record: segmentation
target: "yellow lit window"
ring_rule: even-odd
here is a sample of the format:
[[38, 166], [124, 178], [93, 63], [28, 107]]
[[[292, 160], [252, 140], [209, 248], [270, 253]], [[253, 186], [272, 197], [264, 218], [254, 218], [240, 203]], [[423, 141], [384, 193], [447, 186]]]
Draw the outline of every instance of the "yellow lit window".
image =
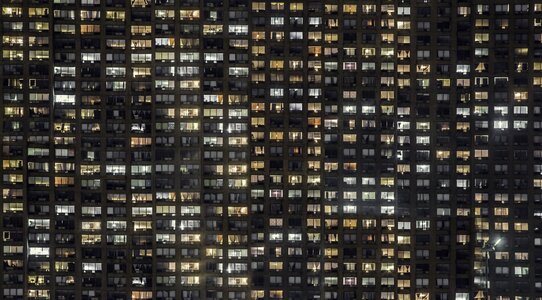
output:
[[200, 267], [199, 263], [197, 262], [182, 262], [180, 265], [181, 272], [195, 272], [199, 271]]
[[[398, 270], [397, 270], [400, 275], [407, 274], [411, 273], [410, 272], [411, 267], [408, 265], [400, 265], [399, 267], [398, 265]], [[408, 258], [406, 259], [410, 258], [410, 252], [408, 251], [399, 251], [399, 253], [403, 253], [402, 254], [400, 258], [404, 258], [402, 259]], [[405, 254], [405, 252], [407, 253], [409, 254]], [[409, 255], [408, 256], [408, 257], [405, 256]]]
[[410, 44], [410, 36], [403, 36], [399, 35], [397, 39], [399, 44]]
[[290, 3], [290, 10], [294, 12], [297, 11], [302, 11], [304, 6], [303, 3], [304, 2], [297, 2], [295, 3]]
[[3, 168], [4, 170], [11, 169], [19, 169], [23, 167], [23, 161], [21, 160], [3, 160]]
[[131, 34], [143, 34], [141, 35], [150, 34], [152, 31], [152, 27], [150, 26], [136, 25], [132, 25], [131, 28]]
[[130, 42], [131, 48], [134, 49], [150, 49], [152, 46], [152, 40], [134, 39], [133, 38]]
[[517, 222], [515, 223], [514, 224], [514, 230], [517, 231], [527, 231], [529, 230], [529, 226], [528, 223], [521, 223]]
[[503, 231], [507, 231], [509, 230], [509, 226], [508, 222], [495, 222], [494, 225], [495, 230]]
[[[382, 257], [389, 258], [390, 258], [394, 257], [395, 253], [393, 248], [384, 248], [380, 250], [382, 251]], [[392, 263], [382, 263], [381, 270], [384, 271], [393, 271], [394, 267], [394, 264]]]
[[[398, 279], [397, 281], [397, 285], [400, 289], [409, 288], [410, 288], [410, 280], [408, 279]], [[407, 299], [402, 299], [405, 300]], [[410, 298], [408, 299], [410, 300]]]
[[508, 216], [509, 212], [507, 207], [496, 207], [498, 208], [494, 208], [494, 212], [495, 216]]
[[343, 5], [343, 12], [346, 14], [355, 14], [357, 12], [357, 8], [356, 4], [347, 4]]
[[252, 34], [252, 39], [257, 41], [260, 40], [265, 39], [265, 32], [261, 31], [253, 31]]
[[375, 271], [376, 269], [375, 264], [373, 263], [362, 263], [362, 271], [367, 272]]
[[2, 39], [4, 45], [14, 46], [13, 45], [23, 46], [23, 42], [24, 40], [23, 36], [8, 36], [4, 35]]
[[267, 3], [263, 2], [252, 2], [252, 10], [257, 12], [261, 11], [265, 11], [265, 4]]
[[3, 7], [2, 10], [2, 15], [6, 17], [21, 17], [22, 15], [22, 8], [18, 7]]
[[324, 39], [326, 43], [336, 43], [338, 40], [339, 36], [340, 35], [331, 33], [327, 33], [324, 35]]
[[[400, 244], [405, 245], [409, 245], [411, 241], [411, 237], [409, 236], [397, 236], [397, 243]], [[408, 255], [410, 258], [410, 252], [406, 251], [404, 252], [409, 254]], [[399, 258], [401, 258], [400, 256]]]
[[343, 223], [344, 228], [355, 229], [357, 226], [357, 220], [355, 219], [345, 219], [344, 218]]
[[319, 242], [321, 240], [320, 233], [308, 233], [307, 236], [307, 241], [310, 242]]
[[381, 187], [382, 186], [394, 186], [394, 178], [392, 177], [382, 177], [380, 180]]
[[132, 73], [134, 78], [137, 77], [141, 77], [150, 76], [151, 74], [151, 68], [141, 67], [136, 67], [132, 68]]
[[468, 165], [458, 165], [456, 168], [456, 173], [464, 175], [466, 175], [470, 173], [470, 166]]
[[265, 132], [253, 132], [252, 131], [251, 136], [252, 141], [264, 141], [265, 136], [264, 133]]
[[398, 79], [398, 86], [401, 88], [405, 87], [409, 87], [411, 85], [410, 83], [410, 79]]
[[471, 11], [471, 8], [467, 6], [460, 6], [457, 8], [457, 12], [459, 16], [461, 16], [465, 17], [469, 15]]
[[317, 41], [322, 40], [322, 32], [316, 32], [312, 31], [308, 33], [308, 38], [309, 40], [317, 42]]
[[229, 277], [228, 280], [228, 285], [231, 286], [244, 286], [248, 285], [248, 278], [246, 277]]
[[223, 32], [223, 25], [203, 25], [203, 34], [206, 35], [212, 35], [219, 34]]
[[199, 234], [181, 234], [181, 242], [184, 243], [190, 244], [193, 243], [199, 243], [201, 240], [201, 235]]
[[146, 0], [131, 0], [131, 6], [134, 7], [145, 7], [150, 5], [150, 1]]
[[456, 236], [456, 240], [458, 244], [461, 244], [466, 245], [470, 240], [470, 236], [468, 235], [460, 234]]
[[23, 212], [23, 203], [4, 203], [3, 206], [3, 212], [5, 213], [7, 212], [12, 213], [16, 213]]
[[23, 51], [13, 50], [4, 50], [3, 49], [2, 54], [3, 59], [8, 60], [23, 60]]
[[514, 92], [514, 100], [518, 101], [524, 101], [528, 99], [528, 92], [524, 91], [526, 92]]
[[283, 139], [284, 133], [282, 132], [270, 132], [269, 135], [270, 140], [278, 141], [282, 141]]
[[223, 250], [218, 248], [209, 248], [205, 249], [205, 255], [208, 257], [222, 257], [223, 253]]
[[[82, 230], [92, 231], [93, 230], [100, 230], [101, 228], [101, 224], [103, 223], [96, 221], [98, 222], [81, 222]], [[149, 223], [151, 223], [150, 221]]]
[[410, 65], [397, 65], [397, 71], [401, 74], [405, 73], [409, 73], [410, 71]]
[[519, 56], [523, 56], [528, 55], [528, 48], [515, 48], [515, 51], [514, 49], [515, 54]]
[[283, 268], [283, 262], [269, 262], [269, 269], [275, 271], [281, 271]]
[[73, 186], [74, 184], [74, 178], [72, 177], [57, 177], [59, 176], [55, 177], [55, 187], [66, 186]]
[[102, 243], [101, 242], [101, 235], [97, 234], [84, 234], [82, 235], [81, 236], [81, 243], [85, 245], [89, 245]]
[[371, 13], [375, 13], [376, 11], [376, 5], [372, 4], [365, 4], [363, 5], [362, 6], [362, 12], [367, 14]]
[[514, 258], [517, 260], [528, 260], [529, 258], [529, 253], [527, 252], [517, 252], [514, 254]]
[[365, 219], [363, 220], [362, 221], [362, 225], [364, 229], [376, 228], [376, 220], [374, 219]]
[[137, 137], [132, 137], [131, 140], [131, 147], [148, 146], [150, 146], [152, 143], [152, 138], [148, 137], [149, 138]]
[[271, 9], [274, 10], [284, 10], [285, 7], [284, 2], [271, 2]]
[[49, 9], [48, 9], [44, 7], [33, 7], [28, 9], [28, 16], [32, 18], [39, 17], [47, 17], [49, 14]]
[[321, 225], [321, 219], [307, 219], [307, 227], [312, 228], [319, 228]]
[[357, 139], [357, 138], [356, 134], [343, 134], [343, 142], [348, 143], [355, 143]]
[[322, 50], [321, 46], [310, 46], [309, 45], [308, 50], [309, 55], [313, 55], [317, 57], [317, 56], [321, 55], [322, 51]]
[[300, 175], [288, 175], [288, 183], [292, 185], [300, 184], [303, 183], [303, 177]]
[[162, 10], [156, 9], [155, 12], [155, 17], [159, 19], [173, 19], [175, 16], [175, 11], [173, 10]]
[[324, 166], [325, 171], [330, 172], [338, 170], [338, 163], [330, 163], [326, 162], [325, 161]]
[[430, 68], [431, 66], [428, 64], [419, 64], [415, 67], [417, 67], [417, 72], [419, 73], [423, 73], [425, 74], [431, 71]]
[[324, 252], [324, 255], [327, 257], [338, 257], [338, 248], [326, 248]]
[[106, 14], [106, 18], [107, 20], [120, 21], [124, 21], [125, 19], [125, 11], [107, 11]]
[[475, 27], [480, 28], [488, 28], [489, 26], [489, 19], [476, 19], [475, 23]]
[[475, 157], [476, 159], [480, 159], [487, 158], [489, 155], [489, 150], [485, 149], [475, 149]]
[[199, 19], [200, 17], [200, 11], [198, 10], [180, 10], [180, 16], [181, 20], [190, 20]]
[[252, 46], [251, 51], [252, 54], [256, 56], [263, 55], [265, 55], [266, 49], [265, 51], [265, 46]]
[[239, 216], [246, 215], [248, 212], [248, 207], [228, 207], [228, 216]]
[[195, 48], [199, 46], [200, 42], [200, 40], [198, 39], [185, 38], [181, 38], [179, 43], [180, 47], [186, 49]]
[[411, 28], [411, 22], [409, 21], [397, 21], [397, 28], [399, 29], [403, 29], [407, 30]]
[[23, 117], [24, 113], [24, 111], [23, 107], [5, 107], [4, 110], [4, 116], [9, 117]]
[[[301, 75], [290, 75], [289, 81], [294, 84], [297, 83], [303, 82], [303, 76]], [[279, 81], [281, 81], [280, 79]]]
[[307, 162], [308, 166], [308, 169], [312, 170], [317, 171], [319, 170], [321, 165], [320, 161], [309, 161]]
[[[191, 286], [198, 285], [200, 284], [200, 280], [199, 276], [181, 276], [180, 279], [181, 285], [186, 286]], [[142, 292], [132, 292], [132, 299], [136, 300], [141, 299], [152, 299], [152, 292], [146, 292], [140, 291]], [[138, 299], [138, 295], [134, 295], [134, 293], [140, 293], [144, 294], [143, 296], [139, 296], [139, 298]]]
[[489, 34], [487, 33], [475, 33], [475, 42], [480, 43], [484, 43], [489, 41]]
[[81, 34], [91, 34], [100, 33], [100, 25], [80, 25], [80, 28]]
[[457, 151], [456, 153], [456, 157], [459, 159], [468, 160], [470, 155], [470, 151]]

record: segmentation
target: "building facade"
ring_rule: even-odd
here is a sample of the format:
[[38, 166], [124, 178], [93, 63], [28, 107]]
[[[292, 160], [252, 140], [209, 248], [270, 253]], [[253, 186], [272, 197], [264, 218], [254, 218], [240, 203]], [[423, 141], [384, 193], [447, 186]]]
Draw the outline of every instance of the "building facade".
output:
[[526, 0], [285, 1], [211, 0], [1, 0], [1, 108], [2, 181], [0, 299], [195, 299], [493, 300], [542, 300], [542, 1]]

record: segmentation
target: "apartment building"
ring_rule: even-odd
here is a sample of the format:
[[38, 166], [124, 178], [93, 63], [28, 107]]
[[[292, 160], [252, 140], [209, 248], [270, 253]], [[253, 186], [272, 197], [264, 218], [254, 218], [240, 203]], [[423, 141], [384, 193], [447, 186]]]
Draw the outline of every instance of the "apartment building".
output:
[[542, 300], [542, 0], [429, 0], [301, 0], [295, 1], [199, 0], [1, 0], [1, 108], [2, 181], [0, 299], [118, 300], [173, 299], [469, 300]]

